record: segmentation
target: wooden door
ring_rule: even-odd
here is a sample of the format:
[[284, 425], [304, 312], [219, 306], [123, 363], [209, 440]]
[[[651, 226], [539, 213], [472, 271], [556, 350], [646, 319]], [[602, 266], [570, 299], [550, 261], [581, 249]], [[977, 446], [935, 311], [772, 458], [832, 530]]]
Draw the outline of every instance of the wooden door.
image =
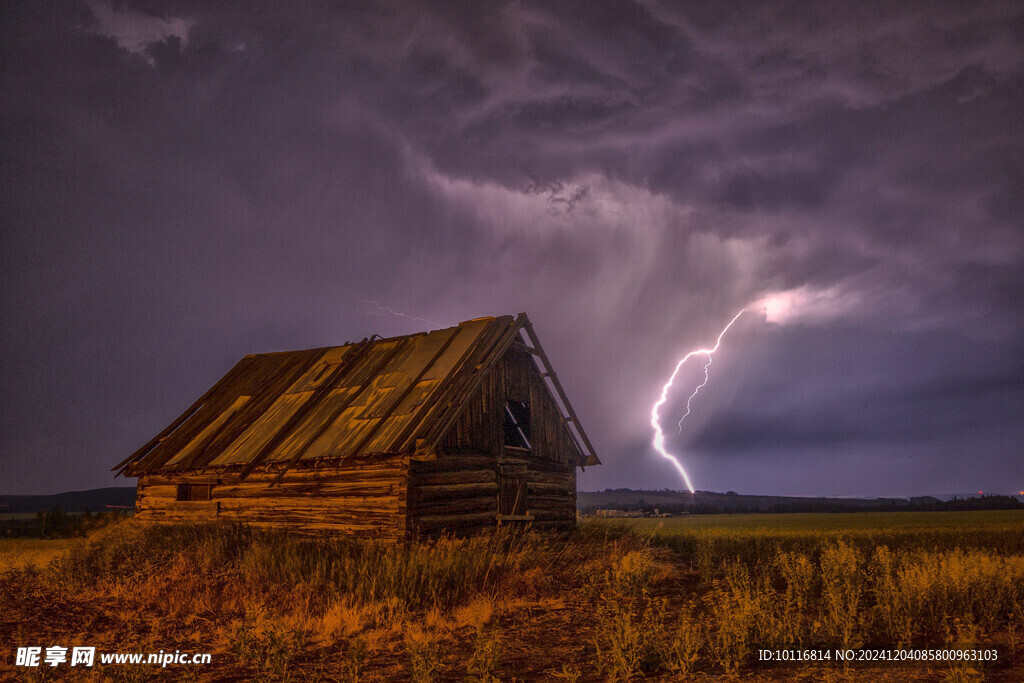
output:
[[525, 516], [527, 512], [527, 474], [524, 467], [510, 467], [506, 465], [502, 467], [499, 473], [498, 510], [499, 516], [507, 516], [512, 517]]

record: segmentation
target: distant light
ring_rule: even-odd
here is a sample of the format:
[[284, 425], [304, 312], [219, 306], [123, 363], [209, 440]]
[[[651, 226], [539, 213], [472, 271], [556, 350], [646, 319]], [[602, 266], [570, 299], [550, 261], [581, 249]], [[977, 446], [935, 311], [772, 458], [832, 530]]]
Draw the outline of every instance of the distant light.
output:
[[983, 493], [980, 489], [978, 492], [979, 495], [983, 495]]

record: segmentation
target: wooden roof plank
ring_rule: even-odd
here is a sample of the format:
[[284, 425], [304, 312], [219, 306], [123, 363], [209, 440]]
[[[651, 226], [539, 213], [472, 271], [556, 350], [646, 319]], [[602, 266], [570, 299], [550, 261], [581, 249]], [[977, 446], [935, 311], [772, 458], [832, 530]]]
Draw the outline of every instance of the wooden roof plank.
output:
[[253, 399], [234, 415], [206, 448], [194, 454], [192, 458], [169, 469], [178, 470], [205, 467], [230, 450], [236, 440], [243, 437], [250, 428], [265, 416], [268, 412], [298, 379], [310, 369], [323, 354], [324, 349], [317, 349], [282, 358], [258, 356], [259, 364], [254, 370], [233, 388], [232, 394], [253, 395]]
[[[351, 368], [344, 363], [340, 363], [329, 380], [323, 382], [303, 404], [255, 455], [250, 458], [248, 463], [240, 474], [239, 481], [243, 480], [276, 448], [301, 421], [309, 410], [313, 406], [335, 386], [348, 372]], [[405, 344], [406, 339], [397, 344], [382, 367], [384, 367]]]
[[[363, 389], [359, 388], [348, 394], [315, 431], [296, 452], [292, 459], [288, 461], [275, 479], [271, 482], [270, 486], [277, 484], [288, 470], [295, 465], [306, 451], [352, 403]], [[354, 362], [349, 365], [349, 376], [354, 375], [356, 369], [360, 363], [367, 359], [367, 353], [370, 347], [368, 342], [367, 345], [359, 349], [356, 356], [353, 356]], [[369, 372], [365, 372], [363, 386], [384, 367], [390, 361], [391, 355], [375, 366], [367, 366]], [[396, 346], [394, 353], [398, 350]]]
[[172, 465], [183, 460], [193, 453], [201, 450], [211, 442], [223, 426], [238, 409], [252, 398], [244, 395], [239, 397], [230, 406], [211, 422], [191, 441], [168, 461], [167, 465]]
[[403, 452], [413, 447], [422, 427], [430, 424], [436, 412], [439, 415], [450, 401], [450, 395], [453, 387], [459, 384], [458, 380], [462, 374], [462, 369], [467, 366], [469, 359], [480, 353], [481, 339], [493, 333], [495, 328], [494, 321], [490, 321], [471, 338], [463, 351], [431, 393], [429, 400], [425, 400], [418, 411], [411, 417], [407, 424], [396, 437], [394, 443], [398, 445], [399, 452]]
[[358, 455], [362, 450], [373, 438], [398, 406], [444, 353], [458, 335], [459, 329], [454, 327], [451, 333], [438, 350], [421, 369], [414, 379], [409, 382], [407, 387], [396, 396], [389, 404], [384, 415], [379, 419], [375, 425], [351, 451], [351, 455]]
[[247, 362], [247, 358], [243, 358], [230, 370], [166, 428], [159, 433], [152, 439], [112, 469], [117, 471], [117, 475], [121, 474], [129, 465], [135, 463], [146, 455], [195, 414], [213, 394], [230, 381], [240, 372], [240, 368]]
[[406, 429], [410, 433], [400, 441], [402, 452], [413, 448], [420, 439], [428, 439], [434, 425], [443, 420], [451, 413], [463, 388], [468, 385], [475, 370], [480, 367], [492, 344], [497, 342], [503, 333], [503, 325], [511, 320], [508, 318], [501, 318], [491, 322], [475, 337], [473, 342], [467, 349], [459, 363], [447, 377], [444, 384], [436, 390], [427, 410], [419, 421]]

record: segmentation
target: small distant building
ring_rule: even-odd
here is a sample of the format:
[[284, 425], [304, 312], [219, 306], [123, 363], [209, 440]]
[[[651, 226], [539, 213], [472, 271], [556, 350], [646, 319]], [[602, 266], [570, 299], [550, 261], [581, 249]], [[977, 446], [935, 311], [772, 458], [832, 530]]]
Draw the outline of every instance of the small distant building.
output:
[[460, 534], [503, 523], [531, 523], [540, 527], [571, 528], [576, 520], [576, 467], [601, 464], [538, 340], [528, 316], [522, 315], [475, 319], [450, 328], [388, 339], [371, 338], [337, 347], [247, 356], [164, 430], [113, 469], [120, 475], [137, 478], [136, 518], [149, 521], [233, 520], [254, 525], [310, 531], [335, 531], [391, 541], [449, 532]]
[[603, 509], [600, 509], [595, 511], [595, 517], [604, 518], [639, 518], [645, 516], [642, 510]]

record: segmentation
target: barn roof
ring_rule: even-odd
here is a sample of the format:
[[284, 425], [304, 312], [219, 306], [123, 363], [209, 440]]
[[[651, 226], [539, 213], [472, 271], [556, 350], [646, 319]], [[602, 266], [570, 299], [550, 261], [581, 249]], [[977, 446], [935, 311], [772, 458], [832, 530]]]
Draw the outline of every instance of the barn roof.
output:
[[[580, 454], [579, 464], [600, 464], [524, 312], [514, 316], [474, 319], [446, 329], [384, 339], [372, 338], [344, 346], [244, 356], [231, 370], [161, 433], [113, 469], [119, 474], [136, 475], [239, 467], [243, 477], [258, 466], [275, 466], [282, 471], [317, 460], [388, 453], [427, 452], [438, 443], [473, 394], [485, 374], [514, 343], [531, 352], [541, 362], [556, 404], [566, 412], [566, 424]], [[524, 344], [519, 331], [525, 331], [533, 346]]]

